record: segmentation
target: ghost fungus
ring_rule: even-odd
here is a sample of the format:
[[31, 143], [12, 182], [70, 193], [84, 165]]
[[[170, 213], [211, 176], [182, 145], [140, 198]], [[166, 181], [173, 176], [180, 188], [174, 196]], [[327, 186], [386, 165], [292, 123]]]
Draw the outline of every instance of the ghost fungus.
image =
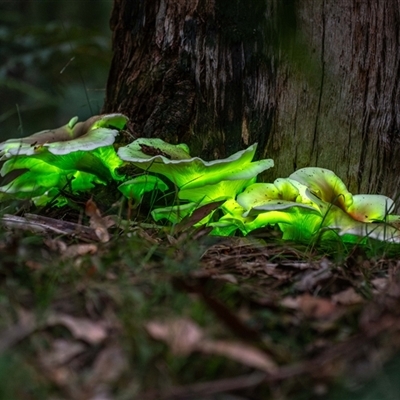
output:
[[[164, 218], [174, 223], [178, 222], [193, 211], [193, 207], [197, 208], [205, 204], [221, 200], [233, 199], [247, 186], [255, 182], [256, 176], [261, 172], [273, 166], [273, 160], [252, 161], [256, 150], [256, 144], [225, 159], [207, 162], [197, 157], [191, 157], [186, 145], [171, 145], [159, 139], [139, 139], [129, 145], [119, 149], [118, 154], [121, 158], [148, 172], [157, 173], [166, 177], [176, 186], [178, 199], [190, 202], [187, 204], [154, 210], [152, 216], [157, 220]], [[205, 220], [209, 220], [214, 211]]]
[[126, 197], [135, 201], [135, 203], [140, 203], [145, 193], [154, 191], [159, 190], [163, 192], [168, 190], [168, 186], [159, 178], [155, 176], [144, 174], [129, 180], [122, 183], [118, 188], [122, 194]]
[[383, 221], [386, 217], [393, 209], [393, 200], [383, 195], [365, 194], [352, 195], [348, 190], [342, 180], [333, 172], [329, 170], [321, 168], [303, 168], [291, 174], [289, 178], [307, 186], [310, 191], [323, 201], [337, 206], [354, 219], [363, 222]]
[[228, 199], [234, 199], [237, 195], [243, 191], [243, 189], [255, 182], [256, 178], [240, 180], [223, 180], [214, 184], [198, 187], [186, 189], [184, 188], [178, 191], [178, 195], [179, 199], [186, 200], [203, 204], [215, 201], [223, 200]]
[[317, 205], [313, 203], [311, 199], [305, 197], [293, 183], [288, 179], [277, 178], [274, 183], [256, 183], [249, 186], [241, 193], [237, 197], [237, 201], [245, 210], [244, 217], [253, 209], [261, 206], [263, 211], [286, 209], [294, 206], [312, 209]]
[[53, 154], [61, 155], [68, 154], [78, 150], [87, 151], [113, 144], [119, 129], [123, 128], [127, 121], [127, 117], [121, 114], [111, 114], [107, 115], [100, 115], [94, 116], [83, 122], [77, 122], [77, 117], [72, 118], [69, 123], [59, 128], [41, 131], [24, 138], [16, 139], [10, 139], [0, 144], [0, 161], [14, 156], [21, 155], [31, 155], [39, 153], [44, 147]]
[[184, 218], [188, 216], [194, 212], [198, 207], [197, 203], [191, 202], [193, 203], [188, 203], [179, 205], [175, 205], [161, 208], [154, 209], [151, 213], [152, 216], [155, 221], [159, 221], [165, 219], [174, 224], [178, 223]]
[[248, 218], [243, 216], [245, 210], [235, 199], [229, 199], [220, 206], [220, 210], [225, 214], [217, 221], [209, 224], [213, 229], [210, 233], [211, 235], [230, 236], [232, 235], [239, 229], [244, 236], [249, 232], [245, 226], [246, 222], [254, 220], [254, 218]]
[[336, 205], [344, 210], [353, 204], [352, 194], [347, 189], [342, 180], [335, 174], [329, 170], [321, 168], [302, 168], [289, 176], [290, 179], [297, 181], [308, 188], [312, 193], [325, 202]]
[[273, 166], [273, 160], [264, 160], [252, 162], [256, 149], [257, 145], [255, 144], [244, 150], [238, 152], [225, 159], [221, 159], [212, 161], [205, 161], [197, 157], [190, 157], [187, 146], [179, 145], [175, 146], [167, 143], [159, 139], [139, 139], [125, 147], [121, 147], [118, 151], [118, 154], [121, 159], [132, 163], [136, 166], [149, 172], [158, 173], [164, 175], [181, 190], [186, 190], [203, 187], [207, 185], [212, 185], [225, 180], [231, 181], [238, 180], [248, 180], [253, 178], [263, 171]]
[[41, 198], [49, 189], [69, 187], [74, 192], [90, 189], [97, 183], [104, 184], [109, 181], [122, 179], [115, 170], [124, 163], [118, 158], [112, 145], [118, 132], [126, 124], [127, 118], [120, 114], [109, 114], [111, 115], [96, 116], [78, 124], [75, 117], [66, 125], [60, 128], [39, 132], [28, 137], [20, 139], [10, 139], [0, 144], [0, 156], [4, 163], [0, 171], [3, 181], [0, 191], [3, 195], [19, 198], [34, 198], [41, 204], [47, 196]]
[[[257, 217], [244, 225], [244, 230], [251, 231], [263, 226], [277, 224], [283, 233], [283, 239], [309, 241], [317, 238], [330, 239], [334, 236], [341, 236], [343, 241], [357, 242], [362, 237], [367, 237], [383, 241], [394, 242], [400, 242], [399, 230], [382, 221], [396, 223], [400, 218], [387, 214], [393, 207], [393, 201], [385, 196], [375, 195], [352, 195], [347, 189], [342, 181], [331, 171], [319, 168], [304, 168], [294, 173], [287, 179], [278, 179], [273, 183], [258, 183], [248, 186], [237, 198], [237, 202], [246, 210], [242, 217], [253, 216]], [[376, 221], [381, 221], [381, 223], [370, 223]]]

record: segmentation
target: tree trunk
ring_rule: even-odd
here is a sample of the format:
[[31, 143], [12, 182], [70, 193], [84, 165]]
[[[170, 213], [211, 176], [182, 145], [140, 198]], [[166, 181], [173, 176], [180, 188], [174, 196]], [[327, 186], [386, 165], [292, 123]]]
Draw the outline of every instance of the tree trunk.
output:
[[192, 153], [209, 159], [224, 157], [255, 142], [259, 142], [259, 156], [275, 159], [275, 169], [266, 172], [265, 179], [287, 176], [296, 169], [309, 166], [330, 168], [340, 176], [353, 192], [383, 193], [394, 198], [400, 181], [399, 39], [400, 13], [399, 1], [353, 0], [349, 2], [337, 2], [333, 0], [255, 0], [250, 3], [244, 0], [114, 0], [112, 19], [114, 55], [107, 88], [104, 112], [123, 112], [131, 118], [131, 130], [135, 136], [158, 137], [175, 143], [184, 142], [190, 146]]

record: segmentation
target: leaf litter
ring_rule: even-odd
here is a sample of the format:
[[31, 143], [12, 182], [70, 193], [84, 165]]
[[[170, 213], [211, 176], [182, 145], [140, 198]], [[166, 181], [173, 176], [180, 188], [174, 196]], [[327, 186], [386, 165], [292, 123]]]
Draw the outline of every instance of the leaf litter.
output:
[[[233, 394], [244, 399], [294, 399], [322, 395], [327, 399], [338, 385], [352, 395], [369, 380], [384, 372], [383, 365], [395, 357], [400, 347], [400, 297], [399, 260], [382, 252], [368, 255], [363, 248], [329, 251], [280, 242], [273, 231], [267, 231], [258, 236], [225, 238], [209, 237], [205, 228], [191, 228], [194, 222], [188, 219], [172, 230], [150, 224], [142, 224], [102, 212], [93, 199], [88, 199], [82, 213], [64, 219], [32, 214], [2, 216], [0, 275], [0, 362], [9, 358], [28, 376], [26, 388], [10, 386], [9, 391], [27, 400], [32, 392], [48, 398], [71, 399], [122, 399], [129, 398], [158, 399], [211, 398], [215, 395]], [[200, 211], [192, 217], [198, 222], [203, 217]]]

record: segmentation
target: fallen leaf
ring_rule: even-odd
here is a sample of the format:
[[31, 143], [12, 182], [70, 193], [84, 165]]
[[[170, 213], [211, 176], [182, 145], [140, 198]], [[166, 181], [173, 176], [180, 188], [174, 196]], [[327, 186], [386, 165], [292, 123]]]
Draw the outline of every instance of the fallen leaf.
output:
[[186, 356], [195, 351], [202, 352], [208, 354], [215, 354], [224, 356], [248, 366], [268, 372], [274, 372], [277, 368], [275, 362], [266, 354], [257, 348], [238, 341], [230, 341], [214, 340], [206, 338], [202, 329], [196, 324], [190, 320], [182, 318], [166, 322], [152, 321], [147, 323], [146, 328], [148, 332], [154, 339], [161, 340], [167, 343], [173, 353], [182, 356]]
[[281, 305], [293, 309], [302, 311], [305, 316], [309, 318], [329, 318], [335, 313], [336, 309], [336, 305], [331, 301], [327, 299], [320, 298], [312, 296], [309, 294], [305, 294], [295, 297], [286, 297], [281, 301]]
[[278, 368], [275, 362], [263, 352], [255, 347], [239, 342], [218, 340], [220, 341], [205, 340], [199, 343], [199, 350], [205, 353], [221, 355], [241, 363], [242, 364], [270, 373], [275, 372]]
[[364, 300], [362, 296], [357, 293], [353, 287], [349, 287], [349, 288], [332, 296], [332, 301], [338, 304], [346, 305], [350, 305], [359, 304], [363, 302], [364, 302]]
[[182, 318], [166, 322], [154, 321], [148, 322], [145, 326], [148, 332], [154, 339], [161, 340], [167, 343], [174, 354], [179, 355], [187, 355], [198, 349], [198, 344], [203, 338], [203, 333], [198, 325], [187, 319]]
[[321, 282], [326, 280], [332, 277], [332, 272], [329, 266], [324, 265], [322, 268], [315, 271], [306, 272], [302, 277], [301, 280], [295, 283], [294, 286], [295, 289], [301, 291], [310, 291], [317, 285]]
[[48, 317], [47, 322], [48, 325], [62, 325], [69, 329], [73, 336], [77, 339], [83, 340], [91, 344], [98, 344], [102, 342], [107, 336], [107, 329], [104, 323], [100, 321], [99, 322], [95, 322], [88, 319], [78, 318], [63, 314], [53, 314]]
[[66, 248], [63, 252], [63, 256], [66, 258], [73, 258], [78, 256], [82, 256], [88, 254], [94, 254], [96, 253], [98, 249], [97, 245], [93, 244], [77, 244], [75, 245], [71, 245]]
[[110, 237], [107, 228], [109, 221], [102, 218], [100, 211], [97, 206], [95, 202], [91, 199], [86, 202], [85, 211], [86, 215], [90, 217], [90, 226], [95, 232], [100, 241], [104, 243], [109, 241]]
[[61, 253], [65, 251], [67, 248], [67, 244], [63, 241], [59, 239], [54, 239], [46, 238], [48, 239], [44, 239], [44, 243], [53, 251], [56, 251]]
[[126, 357], [123, 351], [119, 346], [115, 345], [110, 345], [101, 351], [94, 363], [94, 365], [87, 383], [89, 385], [96, 385], [115, 382], [121, 375], [128, 365]]
[[371, 283], [378, 292], [382, 292], [383, 291], [387, 288], [388, 284], [388, 278], [376, 278], [372, 280], [371, 279]]
[[0, 353], [9, 349], [31, 334], [37, 329], [37, 325], [35, 316], [32, 313], [21, 308], [17, 310], [19, 319], [15, 325], [11, 326], [0, 333]]
[[220, 201], [209, 203], [198, 208], [190, 215], [184, 218], [179, 224], [175, 225], [174, 232], [176, 234], [194, 226], [197, 223], [207, 216], [225, 202], [225, 200]]
[[42, 264], [38, 262], [31, 260], [27, 260], [25, 263], [26, 266], [32, 270], [40, 270], [42, 268]]
[[51, 343], [51, 347], [42, 355], [41, 360], [47, 367], [55, 367], [66, 363], [74, 357], [84, 351], [86, 347], [83, 343], [80, 342], [62, 339], [56, 339]]

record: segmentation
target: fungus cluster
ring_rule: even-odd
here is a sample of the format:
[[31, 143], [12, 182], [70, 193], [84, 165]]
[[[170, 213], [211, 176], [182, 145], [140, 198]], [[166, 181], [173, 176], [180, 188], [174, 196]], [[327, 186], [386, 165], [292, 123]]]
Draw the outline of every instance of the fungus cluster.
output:
[[[395, 203], [384, 195], [364, 194], [352, 195], [341, 179], [331, 171], [323, 168], [302, 168], [286, 178], [278, 178], [272, 183], [256, 183], [257, 176], [274, 165], [272, 159], [254, 160], [257, 143], [224, 159], [205, 161], [198, 157], [191, 157], [189, 148], [184, 144], [172, 145], [160, 139], [141, 138], [116, 150], [115, 139], [128, 120], [123, 114], [110, 114], [93, 117], [84, 122], [78, 122], [76, 117], [64, 126], [56, 129], [43, 131], [21, 139], [10, 139], [0, 144], [1, 181], [0, 201], [8, 198], [31, 199], [39, 206], [51, 202], [56, 205], [64, 205], [67, 201], [62, 194], [65, 187], [73, 193], [91, 190], [96, 184], [106, 184], [111, 181], [120, 181], [119, 191], [138, 206], [147, 192], [174, 192], [173, 202], [164, 206], [154, 205], [151, 213], [154, 221], [166, 220], [175, 225], [199, 208], [210, 203], [220, 202], [219, 206], [211, 211], [197, 224], [206, 224], [212, 228], [211, 235], [232, 235], [239, 231], [244, 235], [267, 226], [277, 226], [282, 231], [284, 239], [310, 242], [314, 240], [330, 240], [339, 237], [345, 242], [358, 242], [364, 237], [400, 244], [400, 234], [396, 226], [400, 221], [400, 216], [392, 215]], [[118, 174], [118, 168], [129, 163], [143, 172], [135, 177]]]

